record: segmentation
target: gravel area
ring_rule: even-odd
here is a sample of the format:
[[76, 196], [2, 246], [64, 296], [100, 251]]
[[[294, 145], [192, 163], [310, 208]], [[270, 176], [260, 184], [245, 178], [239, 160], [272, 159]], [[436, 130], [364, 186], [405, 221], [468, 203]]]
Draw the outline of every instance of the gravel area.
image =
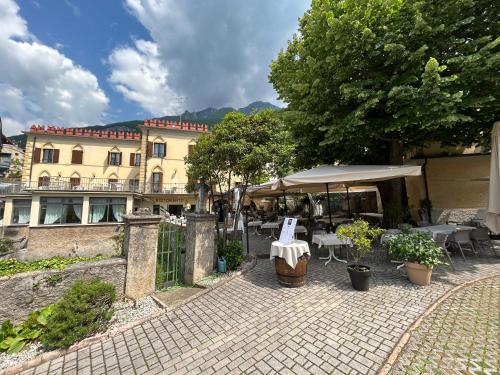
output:
[[[114, 304], [114, 313], [109, 326], [106, 332], [116, 329], [124, 325], [161, 312], [162, 310], [154, 300], [150, 297], [145, 297], [134, 302], [130, 301], [118, 302]], [[40, 342], [35, 342], [24, 350], [18, 353], [10, 354], [4, 353], [0, 353], [0, 370], [5, 369], [30, 360], [43, 353], [44, 352]]]

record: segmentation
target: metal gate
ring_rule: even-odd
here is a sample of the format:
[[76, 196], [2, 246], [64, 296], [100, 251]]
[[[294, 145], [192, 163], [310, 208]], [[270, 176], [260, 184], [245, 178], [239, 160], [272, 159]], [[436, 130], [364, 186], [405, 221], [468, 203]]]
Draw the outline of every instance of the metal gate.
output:
[[185, 248], [184, 237], [185, 239], [185, 227], [171, 223], [164, 222], [160, 224], [158, 242], [156, 273], [156, 288], [160, 289], [174, 285], [182, 282], [182, 269], [183, 263], [182, 258]]

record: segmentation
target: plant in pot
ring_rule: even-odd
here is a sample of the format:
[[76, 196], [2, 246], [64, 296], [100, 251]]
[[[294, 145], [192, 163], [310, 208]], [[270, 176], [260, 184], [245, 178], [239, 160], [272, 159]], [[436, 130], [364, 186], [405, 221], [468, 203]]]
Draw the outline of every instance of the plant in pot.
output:
[[404, 262], [408, 277], [412, 283], [423, 286], [430, 284], [432, 275], [433, 266], [440, 264], [443, 254], [441, 247], [434, 241], [431, 233], [414, 232], [409, 233], [403, 233], [391, 236], [384, 240], [384, 244], [390, 255], [395, 257], [396, 259]]
[[369, 266], [362, 265], [360, 262], [371, 250], [373, 240], [379, 236], [384, 231], [379, 228], [370, 227], [368, 222], [363, 220], [357, 220], [349, 225], [341, 226], [336, 233], [339, 238], [344, 239], [349, 239], [353, 245], [352, 257], [353, 256], [354, 263], [347, 266], [347, 268], [353, 288], [360, 291], [367, 291], [369, 288], [369, 283], [371, 275], [371, 270]]

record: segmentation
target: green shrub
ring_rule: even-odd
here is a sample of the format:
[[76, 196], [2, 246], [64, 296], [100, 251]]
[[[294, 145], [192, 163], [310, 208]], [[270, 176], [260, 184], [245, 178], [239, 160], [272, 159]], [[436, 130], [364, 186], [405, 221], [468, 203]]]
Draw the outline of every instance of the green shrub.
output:
[[73, 258], [56, 257], [29, 262], [24, 262], [14, 259], [0, 260], [0, 276], [9, 276], [17, 273], [48, 269], [64, 269], [68, 265], [80, 262], [101, 260], [108, 258], [105, 256], [98, 256], [94, 257], [71, 257]]
[[241, 243], [237, 241], [230, 241], [225, 247], [221, 255], [225, 257], [227, 265], [228, 270], [233, 270], [237, 268], [241, 264], [243, 260], [243, 251]]
[[21, 324], [15, 326], [8, 320], [4, 321], [0, 329], [0, 352], [5, 351], [10, 354], [19, 352], [28, 344], [41, 336], [46, 330], [48, 319], [55, 309], [55, 304], [46, 307], [40, 310], [36, 310], [30, 313], [26, 321]]
[[104, 330], [112, 316], [113, 312], [111, 307], [115, 299], [115, 286], [109, 283], [102, 282], [98, 278], [91, 281], [76, 281], [73, 285], [63, 296], [56, 306], [54, 312], [48, 319], [46, 332], [41, 337], [41, 342], [47, 349], [68, 347], [74, 343]]
[[392, 256], [401, 261], [406, 261], [418, 263], [422, 265], [429, 266], [440, 264], [443, 254], [441, 247], [436, 244], [430, 233], [414, 232], [388, 236], [384, 241], [384, 246]]
[[5, 238], [0, 238], [0, 254], [9, 252], [14, 251], [14, 242], [12, 239], [3, 237]]

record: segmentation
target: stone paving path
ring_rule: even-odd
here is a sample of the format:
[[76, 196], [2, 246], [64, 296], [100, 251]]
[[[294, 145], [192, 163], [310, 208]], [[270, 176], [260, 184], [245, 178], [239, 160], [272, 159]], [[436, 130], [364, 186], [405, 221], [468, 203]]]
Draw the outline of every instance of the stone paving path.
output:
[[261, 259], [253, 270], [169, 312], [105, 341], [66, 355], [24, 372], [24, 374], [158, 374], [210, 374], [243, 373], [266, 374], [375, 374], [407, 328], [441, 295], [458, 284], [485, 276], [499, 274], [498, 259], [469, 259], [467, 265], [454, 272], [444, 269], [438, 270], [433, 277], [434, 281], [429, 287], [418, 287], [409, 283], [405, 276], [388, 264], [374, 265], [374, 277], [370, 292], [357, 292], [352, 289], [344, 265], [337, 263], [327, 265], [313, 258], [309, 263], [308, 282], [304, 287], [295, 289], [283, 288], [278, 284], [273, 266], [269, 260]]
[[412, 334], [398, 362], [394, 367], [393, 374], [449, 374], [453, 373], [474, 374], [499, 374], [500, 367], [500, 277], [494, 277], [471, 284], [459, 290], [446, 299], [438, 308], [425, 318], [419, 327]]

